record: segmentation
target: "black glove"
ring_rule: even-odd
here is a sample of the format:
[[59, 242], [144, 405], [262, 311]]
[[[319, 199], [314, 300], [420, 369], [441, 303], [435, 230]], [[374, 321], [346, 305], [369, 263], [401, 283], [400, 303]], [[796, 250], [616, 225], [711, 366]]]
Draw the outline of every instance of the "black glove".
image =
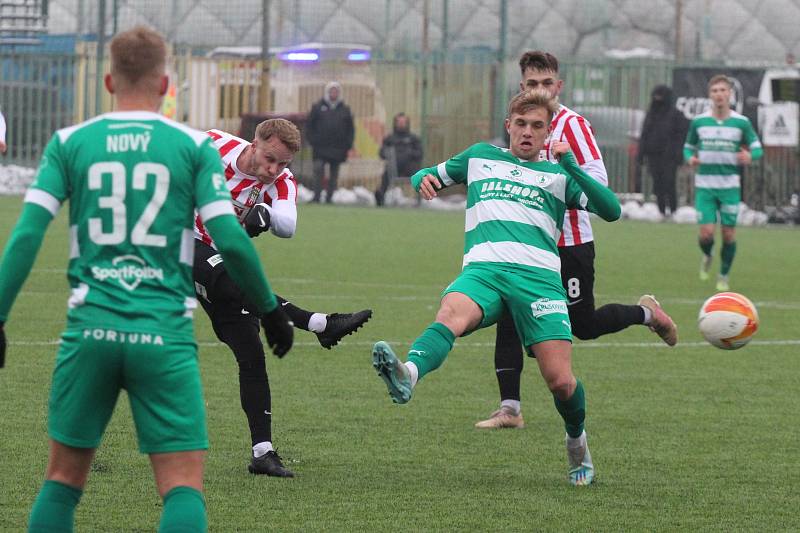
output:
[[4, 329], [4, 322], [0, 322], [0, 368], [4, 367], [6, 348], [6, 339]]
[[279, 304], [274, 310], [263, 314], [261, 318], [261, 323], [264, 330], [268, 345], [276, 356], [280, 358], [287, 354], [293, 345], [293, 324]]
[[245, 230], [250, 237], [254, 237], [268, 230], [270, 226], [270, 214], [266, 204], [257, 204], [251, 208], [244, 220], [244, 226]]

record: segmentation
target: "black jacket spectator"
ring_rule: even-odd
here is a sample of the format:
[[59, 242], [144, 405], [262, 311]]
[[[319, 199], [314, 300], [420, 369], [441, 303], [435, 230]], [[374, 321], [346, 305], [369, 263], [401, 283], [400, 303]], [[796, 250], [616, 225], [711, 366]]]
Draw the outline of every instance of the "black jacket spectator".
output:
[[353, 117], [349, 107], [343, 102], [341, 87], [337, 82], [330, 82], [326, 85], [323, 98], [312, 106], [306, 126], [306, 136], [312, 147], [312, 154], [315, 184], [314, 203], [320, 200], [326, 164], [329, 169], [326, 202], [331, 203], [333, 194], [337, 187], [339, 168], [340, 164], [346, 161], [348, 152], [352, 148], [354, 139], [354, 126]]
[[676, 173], [683, 159], [682, 151], [689, 124], [688, 119], [676, 108], [672, 90], [663, 84], [653, 88], [650, 107], [645, 118], [639, 143], [638, 159], [640, 164], [645, 162], [653, 179], [653, 191], [657, 198], [658, 208], [665, 215], [667, 206], [673, 214], [677, 207], [676, 184]]
[[[336, 162], [341, 163], [346, 161], [348, 151], [352, 148], [354, 139], [354, 125], [352, 113], [348, 105], [343, 102], [339, 83], [331, 82], [325, 87], [325, 96], [312, 106], [306, 126], [306, 132], [307, 138], [313, 149], [312, 155], [313, 159], [319, 159], [329, 162]], [[337, 91], [337, 97], [332, 100], [331, 95], [332, 89]]]
[[393, 132], [384, 138], [379, 154], [386, 162], [386, 167], [382, 177], [381, 186], [375, 194], [378, 205], [383, 205], [384, 196], [392, 179], [400, 177], [405, 178], [409, 177], [415, 173], [422, 167], [423, 150], [420, 138], [410, 131], [410, 122], [408, 116], [403, 113], [398, 113], [393, 120]]

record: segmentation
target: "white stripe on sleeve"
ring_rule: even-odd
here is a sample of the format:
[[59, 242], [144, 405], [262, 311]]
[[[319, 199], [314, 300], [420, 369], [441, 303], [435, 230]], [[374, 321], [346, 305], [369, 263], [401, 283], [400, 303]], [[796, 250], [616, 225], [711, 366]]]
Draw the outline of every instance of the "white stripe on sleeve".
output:
[[441, 162], [437, 167], [437, 171], [441, 180], [445, 186], [449, 186], [455, 183], [453, 179], [449, 177], [449, 176], [446, 170], [446, 162]]
[[61, 204], [57, 198], [48, 192], [40, 189], [30, 188], [25, 195], [24, 202], [31, 203], [41, 206], [48, 211], [55, 217], [60, 209]]
[[229, 214], [234, 215], [233, 206], [229, 200], [218, 200], [205, 205], [198, 210], [201, 220], [205, 223], [218, 216]]

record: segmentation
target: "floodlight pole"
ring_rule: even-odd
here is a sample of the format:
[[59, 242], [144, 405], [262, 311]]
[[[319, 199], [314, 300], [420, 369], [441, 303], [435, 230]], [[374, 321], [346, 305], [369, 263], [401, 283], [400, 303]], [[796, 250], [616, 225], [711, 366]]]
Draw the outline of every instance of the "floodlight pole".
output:
[[420, 132], [422, 145], [425, 146], [428, 139], [428, 129], [427, 125], [428, 111], [428, 100], [430, 95], [429, 84], [428, 64], [429, 60], [429, 32], [430, 10], [430, 0], [424, 0], [423, 5], [422, 49], [422, 59], [421, 63], [422, 73], [421, 77], [422, 87], [421, 118], [420, 122], [421, 128]]
[[259, 110], [263, 112], [270, 110], [270, 91], [271, 59], [269, 50], [270, 44], [270, 10], [271, 0], [262, 0], [262, 31], [261, 54], [261, 60], [262, 66], [261, 71], [259, 93]]
[[105, 27], [106, 5], [106, 0], [99, 0], [98, 5], [98, 27], [97, 29], [98, 35], [96, 55], [96, 73], [95, 104], [95, 115], [102, 114], [103, 79], [104, 75], [103, 69], [105, 40]]
[[505, 62], [507, 54], [508, 11], [508, 4], [507, 0], [501, 0], [500, 9], [500, 31], [497, 58], [497, 66], [495, 108], [495, 116], [493, 120], [492, 134], [498, 137], [502, 137], [503, 133], [503, 122], [506, 99], [506, 79]]
[[683, 6], [683, 0], [676, 0], [675, 17], [675, 59], [679, 61], [682, 56], [682, 25], [681, 25]]

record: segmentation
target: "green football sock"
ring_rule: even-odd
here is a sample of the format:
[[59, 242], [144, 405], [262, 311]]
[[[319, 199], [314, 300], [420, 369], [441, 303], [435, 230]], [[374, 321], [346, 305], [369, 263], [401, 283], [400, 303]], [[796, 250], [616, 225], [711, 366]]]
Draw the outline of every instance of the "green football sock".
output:
[[164, 497], [164, 505], [158, 533], [173, 533], [206, 532], [207, 528], [206, 506], [202, 493], [194, 488], [183, 486], [179, 486], [170, 490]]
[[83, 490], [56, 481], [46, 480], [38, 494], [31, 511], [28, 528], [28, 533], [71, 533], [73, 529], [75, 509], [80, 500]]
[[557, 410], [564, 420], [567, 434], [572, 438], [576, 438], [580, 436], [584, 429], [585, 411], [585, 395], [584, 388], [580, 380], [575, 380], [577, 381], [575, 390], [572, 396], [566, 401], [560, 401], [554, 394], [554, 401]]
[[702, 251], [705, 255], [709, 256], [711, 255], [714, 243], [714, 238], [707, 240], [699, 239], [699, 245]]
[[726, 276], [729, 272], [731, 268], [736, 251], [736, 242], [734, 241], [732, 242], [723, 242], [721, 250], [721, 267], [720, 271], [721, 275]]
[[456, 336], [444, 325], [435, 321], [415, 340], [408, 353], [407, 360], [415, 364], [419, 371], [418, 379], [420, 379], [426, 374], [438, 368], [443, 363], [452, 347]]

